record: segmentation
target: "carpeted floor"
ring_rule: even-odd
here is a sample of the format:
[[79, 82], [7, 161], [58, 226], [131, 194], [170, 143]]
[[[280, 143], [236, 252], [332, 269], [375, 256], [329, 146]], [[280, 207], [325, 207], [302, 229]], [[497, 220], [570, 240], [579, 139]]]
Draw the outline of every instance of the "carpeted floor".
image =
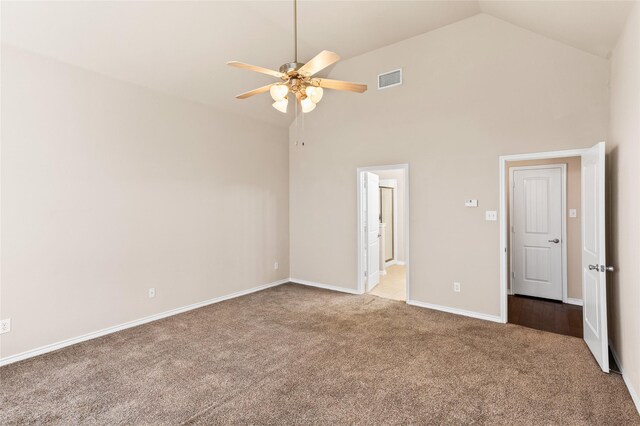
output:
[[0, 368], [0, 424], [275, 424], [523, 424], [617, 425], [640, 424], [640, 419], [620, 376], [601, 373], [582, 340], [513, 325], [496, 324], [420, 308], [368, 295], [358, 296], [287, 284], [99, 338], [51, 353]]

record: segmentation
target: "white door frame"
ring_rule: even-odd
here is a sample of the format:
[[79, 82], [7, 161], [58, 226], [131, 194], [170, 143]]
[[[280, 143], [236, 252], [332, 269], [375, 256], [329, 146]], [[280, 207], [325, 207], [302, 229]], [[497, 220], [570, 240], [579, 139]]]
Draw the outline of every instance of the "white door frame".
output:
[[565, 157], [579, 157], [588, 152], [589, 148], [577, 149], [523, 154], [505, 155], [499, 157], [499, 169], [500, 207], [500, 216], [499, 218], [500, 226], [500, 317], [502, 323], [507, 323], [508, 319], [507, 314], [508, 313], [507, 306], [508, 301], [507, 296], [508, 289], [507, 288], [508, 277], [507, 266], [508, 259], [507, 244], [507, 237], [508, 233], [506, 217], [508, 213], [506, 197], [507, 186], [506, 177], [506, 166], [508, 161], [536, 160], [562, 158]]
[[[364, 179], [363, 180], [364, 172], [371, 172], [387, 170], [403, 170], [404, 184], [403, 198], [404, 202], [404, 241], [404, 247], [406, 274], [406, 301], [411, 300], [410, 295], [410, 233], [409, 178], [409, 164], [398, 164], [394, 165], [386, 165], [362, 167], [357, 168], [356, 177], [357, 199], [357, 275], [357, 291], [361, 294], [365, 293], [365, 284], [363, 254], [365, 245], [364, 242], [364, 223], [362, 219], [363, 203], [362, 203]], [[396, 192], [396, 197], [402, 195]]]
[[[561, 190], [561, 208], [562, 212], [561, 229], [561, 236], [562, 240], [561, 253], [562, 275], [562, 303], [567, 303], [568, 297], [567, 260], [567, 234], [566, 217], [567, 211], [566, 207], [567, 187], [567, 165], [563, 163], [556, 164], [550, 164], [530, 166], [514, 166], [509, 169], [509, 182], [513, 183], [514, 172], [520, 170], [536, 170], [554, 168], [560, 168], [562, 173]], [[510, 223], [513, 227], [513, 212], [514, 208], [513, 185], [511, 184], [508, 189], [509, 193], [509, 213]], [[513, 273], [513, 258], [512, 253], [513, 239], [509, 239], [509, 250], [508, 250], [510, 269]], [[509, 276], [511, 285], [509, 288], [513, 293], [513, 279]]]

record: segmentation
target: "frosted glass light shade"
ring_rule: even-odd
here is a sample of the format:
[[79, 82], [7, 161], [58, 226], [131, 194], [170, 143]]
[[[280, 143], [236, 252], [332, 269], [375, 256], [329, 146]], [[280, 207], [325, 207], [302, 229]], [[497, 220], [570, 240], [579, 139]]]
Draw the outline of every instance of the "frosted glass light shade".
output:
[[305, 113], [311, 112], [314, 108], [315, 110], [316, 104], [308, 97], [307, 97], [301, 101], [302, 112]]
[[284, 98], [280, 100], [273, 103], [272, 106], [279, 111], [283, 113], [285, 113], [287, 112], [288, 100], [287, 98]]
[[323, 90], [321, 87], [309, 86], [305, 89], [308, 98], [310, 98], [313, 103], [318, 103], [322, 98], [323, 94]]
[[274, 101], [279, 102], [277, 101], [282, 101], [287, 95], [289, 90], [287, 86], [282, 84], [275, 84], [270, 87], [270, 94], [272, 97]]

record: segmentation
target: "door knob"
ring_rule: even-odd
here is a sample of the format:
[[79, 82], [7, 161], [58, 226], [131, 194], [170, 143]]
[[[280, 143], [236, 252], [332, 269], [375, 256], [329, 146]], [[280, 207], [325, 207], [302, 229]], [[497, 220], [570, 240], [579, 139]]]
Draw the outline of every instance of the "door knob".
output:
[[594, 270], [599, 271], [599, 265], [590, 265], [592, 264], [588, 265], [589, 270]]
[[601, 271], [604, 272], [614, 272], [615, 270], [616, 269], [612, 266], [609, 266], [601, 265]]
[[557, 244], [561, 241], [557, 238], [550, 240], [547, 241], [549, 242], [551, 242]]

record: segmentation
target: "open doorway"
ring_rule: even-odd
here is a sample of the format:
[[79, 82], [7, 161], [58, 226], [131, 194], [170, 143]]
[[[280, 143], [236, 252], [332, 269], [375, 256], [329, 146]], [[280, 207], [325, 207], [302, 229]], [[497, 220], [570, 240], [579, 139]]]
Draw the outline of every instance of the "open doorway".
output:
[[403, 301], [408, 300], [409, 283], [408, 264], [408, 165], [393, 165], [361, 168], [357, 171], [358, 205], [358, 285], [360, 293], [367, 293], [384, 298]]
[[[580, 233], [580, 267], [579, 274], [582, 302], [581, 314], [583, 339], [604, 372], [609, 372], [606, 284], [606, 273], [614, 271], [613, 267], [606, 264], [605, 195], [605, 143], [601, 142], [590, 148], [561, 151], [501, 156], [499, 160], [500, 184], [500, 252], [501, 320], [506, 323], [516, 299], [508, 300], [512, 293], [522, 293], [532, 299], [539, 290], [547, 304], [550, 297], [563, 305], [570, 301], [569, 274], [571, 268], [567, 259], [567, 230], [571, 219], [579, 219]], [[554, 172], [563, 162], [570, 157], [578, 157], [580, 161], [580, 208], [575, 207], [575, 218], [569, 216], [573, 215], [574, 206], [566, 207], [566, 175], [563, 182], [562, 167]], [[533, 307], [533, 321], [546, 320], [551, 311]], [[560, 212], [555, 219], [551, 219], [551, 204], [560, 205]], [[512, 162], [538, 160], [540, 164], [523, 166]], [[514, 212], [510, 219], [510, 207], [522, 203], [520, 213]], [[535, 171], [537, 166], [544, 166], [537, 169], [549, 171], [543, 175]], [[516, 177], [518, 166], [524, 170]], [[509, 164], [514, 167], [513, 173], [509, 172]], [[559, 186], [551, 181], [555, 180], [562, 182]]]
[[581, 158], [577, 156], [568, 157], [514, 161], [507, 162], [508, 214], [506, 218], [508, 223], [507, 245], [509, 258], [508, 266], [508, 322], [542, 330], [583, 338], [582, 305], [580, 200], [581, 196]]

